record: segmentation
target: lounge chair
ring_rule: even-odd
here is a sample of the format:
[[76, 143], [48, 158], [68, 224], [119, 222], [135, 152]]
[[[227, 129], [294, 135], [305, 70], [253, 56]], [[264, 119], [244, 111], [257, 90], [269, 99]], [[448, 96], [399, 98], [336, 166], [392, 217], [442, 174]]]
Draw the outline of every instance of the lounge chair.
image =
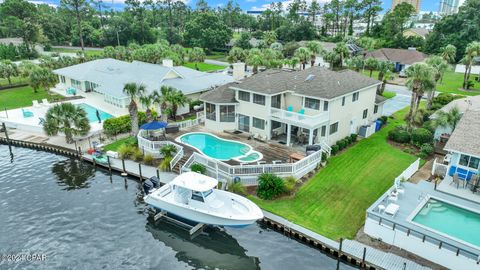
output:
[[400, 207], [399, 206], [399, 205], [392, 203], [391, 203], [386, 207], [384, 212], [387, 214], [393, 216], [391, 217], [395, 217], [395, 216], [398, 212]]
[[305, 113], [305, 108], [304, 110], [303, 108], [299, 110], [298, 113], [299, 115], [300, 113], [299, 119], [302, 120], [306, 117], [303, 117], [303, 116]]
[[39, 108], [37, 107], [40, 107], [40, 105], [38, 101], [39, 100], [34, 100], [32, 101], [33, 107]]
[[39, 125], [43, 125], [46, 121], [45, 118], [41, 117], [39, 117]]
[[26, 118], [32, 117], [34, 116], [33, 112], [26, 110], [22, 108], [21, 110], [22, 110], [23, 117]]
[[452, 181], [450, 184], [454, 183], [452, 184], [456, 185], [457, 188], [457, 190], [460, 184], [460, 182], [459, 178], [458, 173], [454, 173]]
[[50, 106], [51, 105], [47, 99], [42, 99], [42, 105], [46, 106]]

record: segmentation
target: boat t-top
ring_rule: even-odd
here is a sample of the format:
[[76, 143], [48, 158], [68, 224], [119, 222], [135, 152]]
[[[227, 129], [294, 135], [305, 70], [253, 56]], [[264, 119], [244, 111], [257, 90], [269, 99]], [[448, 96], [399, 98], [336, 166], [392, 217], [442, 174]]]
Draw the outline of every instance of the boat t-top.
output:
[[217, 189], [218, 181], [217, 179], [193, 172], [187, 172], [178, 176], [170, 182], [159, 188], [150, 190], [145, 189], [147, 195], [144, 198], [146, 203], [156, 208], [182, 218], [196, 222], [210, 225], [229, 226], [239, 227], [249, 225], [253, 223], [257, 220], [263, 218], [263, 213], [259, 207], [251, 201], [239, 195], [229, 192]]

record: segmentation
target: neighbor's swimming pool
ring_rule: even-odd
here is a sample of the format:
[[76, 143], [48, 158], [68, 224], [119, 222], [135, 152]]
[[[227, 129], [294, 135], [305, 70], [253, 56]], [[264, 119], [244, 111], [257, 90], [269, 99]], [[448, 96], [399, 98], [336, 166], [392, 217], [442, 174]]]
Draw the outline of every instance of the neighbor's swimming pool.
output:
[[79, 103], [81, 104], [77, 104], [77, 106], [82, 108], [86, 111], [89, 122], [98, 122], [98, 119], [96, 115], [96, 111], [98, 110], [100, 115], [101, 120], [103, 121], [105, 120], [113, 117], [112, 115], [94, 107], [88, 104], [84, 103]]
[[432, 198], [431, 197], [422, 208], [415, 216], [412, 221], [420, 225], [449, 236], [471, 244], [477, 247], [480, 247], [480, 214], [461, 207]]
[[242, 162], [246, 162], [247, 163], [259, 160], [263, 158], [262, 154], [256, 151], [252, 150], [252, 147], [246, 144], [230, 140], [223, 139], [208, 133], [195, 132], [185, 134], [177, 138], [176, 141], [191, 146], [207, 156], [219, 160], [226, 161], [232, 159]]

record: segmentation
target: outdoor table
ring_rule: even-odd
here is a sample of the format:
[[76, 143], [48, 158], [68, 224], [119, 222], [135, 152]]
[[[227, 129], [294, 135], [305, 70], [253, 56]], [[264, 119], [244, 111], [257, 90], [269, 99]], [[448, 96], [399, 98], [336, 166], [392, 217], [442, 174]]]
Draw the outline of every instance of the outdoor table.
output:
[[292, 153], [294, 154], [290, 154], [289, 157], [289, 162], [292, 163], [293, 163], [302, 159], [306, 156], [303, 155], [298, 153]]

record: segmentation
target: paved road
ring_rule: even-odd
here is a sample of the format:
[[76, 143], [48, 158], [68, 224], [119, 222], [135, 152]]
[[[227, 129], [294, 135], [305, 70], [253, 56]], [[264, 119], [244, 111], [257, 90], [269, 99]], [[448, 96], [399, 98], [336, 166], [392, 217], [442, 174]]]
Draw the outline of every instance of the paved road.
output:
[[383, 115], [389, 116], [398, 111], [410, 105], [411, 96], [408, 95], [398, 94], [396, 96], [388, 100], [384, 103], [383, 110]]
[[[81, 50], [81, 47], [77, 46], [52, 46], [52, 48], [63, 49], [77, 50]], [[87, 51], [102, 51], [103, 49], [104, 48], [89, 47], [85, 47], [83, 48]]]
[[227, 66], [231, 65], [227, 62], [219, 61], [211, 59], [205, 59], [204, 63], [205, 61], [205, 63], [217, 65], [222, 66]]

